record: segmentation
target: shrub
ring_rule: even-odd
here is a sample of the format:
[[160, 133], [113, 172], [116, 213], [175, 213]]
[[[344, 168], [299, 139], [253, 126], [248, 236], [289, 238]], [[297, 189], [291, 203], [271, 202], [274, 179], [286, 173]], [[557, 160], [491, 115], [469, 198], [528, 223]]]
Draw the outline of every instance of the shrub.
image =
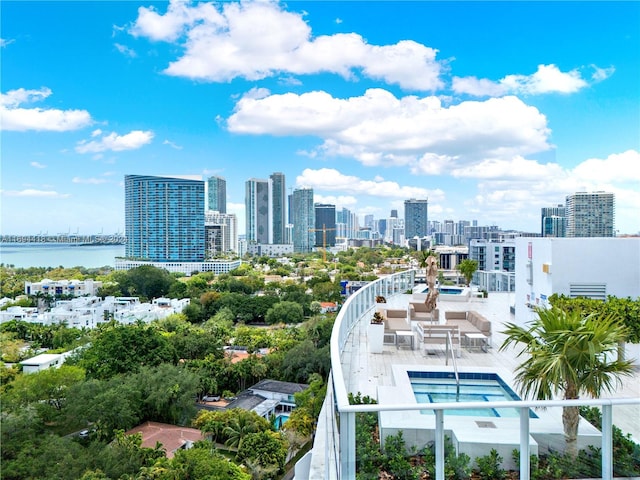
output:
[[490, 453], [485, 456], [476, 458], [477, 472], [482, 480], [494, 480], [492, 479], [500, 480], [506, 478], [506, 471], [501, 466], [503, 459], [495, 449], [491, 449]]
[[407, 454], [406, 444], [403, 438], [402, 431], [399, 431], [397, 435], [391, 435], [386, 437], [384, 451], [385, 456], [383, 466], [388, 473], [392, 475], [397, 480], [417, 480], [418, 476], [412, 467]]

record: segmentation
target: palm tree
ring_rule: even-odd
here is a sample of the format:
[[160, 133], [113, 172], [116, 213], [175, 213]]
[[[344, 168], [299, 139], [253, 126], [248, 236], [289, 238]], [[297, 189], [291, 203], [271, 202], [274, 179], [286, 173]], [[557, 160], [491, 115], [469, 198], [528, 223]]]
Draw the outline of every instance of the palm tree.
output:
[[[526, 328], [508, 322], [504, 332], [507, 336], [499, 350], [503, 350], [512, 345], [520, 344], [522, 349], [517, 356], [526, 355], [525, 361], [516, 368], [516, 381], [519, 385], [523, 396], [547, 401], [559, 395], [566, 399], [578, 399], [581, 393], [597, 398], [604, 392], [611, 392], [620, 381], [620, 376], [632, 374], [632, 365], [630, 361], [618, 360], [617, 355], [618, 343], [627, 336], [626, 328], [614, 315], [598, 316], [591, 314], [583, 317], [579, 311], [567, 312], [555, 306], [550, 309], [536, 308], [537, 318]], [[577, 454], [577, 435], [579, 420], [579, 406], [564, 407], [562, 414], [567, 453], [575, 458]]]
[[252, 422], [244, 415], [239, 415], [231, 420], [228, 425], [224, 429], [224, 434], [228, 437], [224, 445], [240, 450], [241, 445], [244, 438], [247, 434], [256, 432], [256, 425]]
[[471, 282], [473, 275], [478, 269], [478, 261], [470, 259], [465, 259], [460, 262], [456, 267], [458, 271], [460, 271], [465, 278], [467, 286], [469, 286]]

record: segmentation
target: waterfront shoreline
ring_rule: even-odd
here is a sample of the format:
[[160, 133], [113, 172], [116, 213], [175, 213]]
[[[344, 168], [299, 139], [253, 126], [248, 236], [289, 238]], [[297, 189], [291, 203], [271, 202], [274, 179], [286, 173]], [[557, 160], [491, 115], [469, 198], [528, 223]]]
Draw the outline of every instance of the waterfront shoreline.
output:
[[114, 268], [116, 257], [123, 257], [125, 253], [125, 244], [117, 244], [100, 245], [96, 244], [85, 245], [74, 243], [70, 244], [56, 243], [0, 243], [0, 263], [6, 266], [12, 265], [17, 268], [28, 268], [32, 267], [53, 268], [61, 267], [68, 268], [78, 267], [91, 268], [109, 267]]

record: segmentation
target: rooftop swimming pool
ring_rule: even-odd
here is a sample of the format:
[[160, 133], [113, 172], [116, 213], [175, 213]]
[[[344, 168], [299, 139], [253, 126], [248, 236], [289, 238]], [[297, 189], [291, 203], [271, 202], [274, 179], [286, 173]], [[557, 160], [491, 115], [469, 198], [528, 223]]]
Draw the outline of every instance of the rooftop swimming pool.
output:
[[[442, 287], [438, 287], [438, 291], [440, 294], [449, 295], [461, 295], [463, 292], [464, 288], [454, 287], [448, 287], [444, 286]], [[428, 287], [421, 290], [413, 293], [420, 293], [424, 294], [428, 293]]]
[[[496, 373], [459, 372], [460, 386], [458, 393], [456, 386], [456, 380], [454, 374], [450, 372], [425, 372], [407, 371], [417, 403], [441, 403], [476, 402], [517, 401], [521, 399]], [[517, 408], [488, 408], [486, 409], [478, 409], [444, 410], [445, 415], [516, 418], [520, 415]], [[433, 409], [420, 411], [424, 414], [433, 415]], [[530, 418], [539, 418], [531, 409], [529, 413]]]

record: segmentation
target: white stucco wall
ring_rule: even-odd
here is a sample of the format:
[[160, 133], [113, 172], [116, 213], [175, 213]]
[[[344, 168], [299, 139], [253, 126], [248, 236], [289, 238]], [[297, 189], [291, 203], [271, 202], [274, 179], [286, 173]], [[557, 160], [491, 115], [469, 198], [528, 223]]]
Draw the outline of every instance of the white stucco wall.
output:
[[[570, 284], [585, 283], [606, 284], [606, 296], [640, 298], [640, 238], [521, 238], [516, 239], [516, 272], [515, 315], [517, 324], [534, 319], [533, 311], [526, 305], [544, 305], [546, 299], [554, 293], [569, 295]], [[532, 283], [527, 282], [529, 261], [531, 263]], [[543, 264], [548, 264], [549, 274], [543, 271]]]

